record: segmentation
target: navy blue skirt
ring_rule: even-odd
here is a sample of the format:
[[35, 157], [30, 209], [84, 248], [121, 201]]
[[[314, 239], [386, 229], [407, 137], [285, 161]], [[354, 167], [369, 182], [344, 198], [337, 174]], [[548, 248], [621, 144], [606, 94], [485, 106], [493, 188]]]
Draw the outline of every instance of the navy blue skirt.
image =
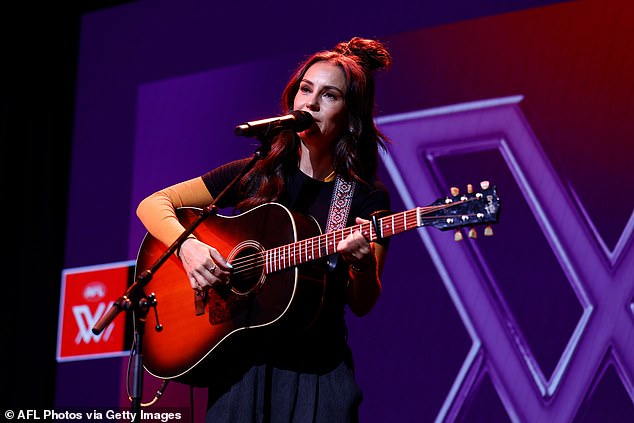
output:
[[362, 393], [355, 381], [351, 357], [349, 353], [346, 358], [327, 371], [307, 372], [281, 368], [271, 364], [263, 364], [252, 366], [225, 392], [210, 395], [210, 403], [206, 417], [206, 423], [351, 423], [358, 422], [358, 411], [362, 398]]

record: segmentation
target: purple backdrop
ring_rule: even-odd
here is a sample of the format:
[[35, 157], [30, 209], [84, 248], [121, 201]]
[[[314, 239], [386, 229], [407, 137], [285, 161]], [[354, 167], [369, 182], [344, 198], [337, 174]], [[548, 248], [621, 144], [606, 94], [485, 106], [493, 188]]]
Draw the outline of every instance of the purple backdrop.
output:
[[[386, 40], [394, 55], [394, 68], [378, 77], [378, 123], [393, 141], [382, 163], [381, 176], [391, 190], [395, 211], [427, 204], [448, 193], [449, 187], [489, 180], [498, 186], [504, 207], [493, 237], [455, 243], [451, 234], [426, 229], [401, 234], [391, 242], [380, 303], [367, 318], [347, 317], [359, 382], [366, 396], [361, 408], [362, 422], [406, 421], [603, 421], [634, 421], [634, 254], [632, 238], [634, 200], [625, 194], [634, 181], [629, 165], [634, 149], [633, 89], [634, 59], [634, 7], [627, 0], [558, 2], [520, 1], [405, 2], [323, 3], [324, 12], [288, 1], [272, 6], [249, 1], [217, 10], [211, 2], [138, 2], [83, 17], [66, 257], [66, 268], [134, 259], [144, 231], [133, 213], [139, 200], [162, 186], [199, 175], [222, 162], [251, 154], [254, 145], [231, 134], [235, 124], [280, 113], [279, 96], [293, 68], [306, 54], [357, 34]], [[124, 358], [62, 363], [58, 364], [58, 406], [125, 407]], [[173, 383], [159, 406], [189, 406], [189, 389]], [[194, 390], [196, 419], [204, 415], [204, 390]], [[146, 376], [148, 397], [158, 382]]]

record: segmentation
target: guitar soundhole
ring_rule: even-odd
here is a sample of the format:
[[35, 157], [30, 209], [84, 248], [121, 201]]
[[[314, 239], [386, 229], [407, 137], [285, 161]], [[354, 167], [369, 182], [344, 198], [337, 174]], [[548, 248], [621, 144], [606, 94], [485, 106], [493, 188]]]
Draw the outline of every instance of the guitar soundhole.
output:
[[245, 295], [255, 290], [264, 283], [264, 260], [261, 254], [264, 250], [263, 246], [255, 241], [248, 240], [243, 242], [236, 246], [228, 258], [234, 267], [230, 280], [233, 293], [240, 295]]

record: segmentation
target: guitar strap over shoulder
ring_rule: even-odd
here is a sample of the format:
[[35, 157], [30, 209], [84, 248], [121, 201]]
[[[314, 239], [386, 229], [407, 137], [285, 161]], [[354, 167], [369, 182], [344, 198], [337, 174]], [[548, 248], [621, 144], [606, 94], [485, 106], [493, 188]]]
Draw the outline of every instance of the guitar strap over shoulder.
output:
[[[348, 218], [352, 201], [356, 187], [356, 183], [353, 181], [346, 181], [338, 175], [336, 178], [327, 221], [325, 232], [332, 232], [332, 231], [345, 228]], [[336, 267], [338, 256], [339, 255], [335, 254], [328, 259], [328, 266], [331, 271]]]

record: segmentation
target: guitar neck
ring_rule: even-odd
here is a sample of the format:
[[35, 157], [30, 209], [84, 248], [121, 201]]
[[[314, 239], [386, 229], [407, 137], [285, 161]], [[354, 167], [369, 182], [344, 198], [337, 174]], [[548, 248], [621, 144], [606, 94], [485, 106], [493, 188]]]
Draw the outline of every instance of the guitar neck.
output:
[[409, 210], [393, 214], [376, 220], [376, 226], [372, 223], [365, 223], [337, 230], [290, 244], [264, 251], [265, 259], [265, 273], [272, 273], [332, 255], [336, 253], [337, 244], [351, 234], [358, 231], [371, 242], [423, 226], [425, 210], [431, 207], [418, 207]]
[[370, 242], [389, 237], [406, 231], [424, 226], [432, 226], [441, 230], [486, 224], [496, 223], [498, 218], [500, 204], [495, 187], [489, 187], [487, 182], [482, 191], [474, 194], [470, 191], [466, 194], [442, 198], [427, 206], [415, 208], [375, 219], [375, 221], [352, 226], [261, 252], [265, 263], [265, 273], [272, 273], [328, 256], [336, 253], [336, 247], [339, 242], [356, 231], [360, 232]]

